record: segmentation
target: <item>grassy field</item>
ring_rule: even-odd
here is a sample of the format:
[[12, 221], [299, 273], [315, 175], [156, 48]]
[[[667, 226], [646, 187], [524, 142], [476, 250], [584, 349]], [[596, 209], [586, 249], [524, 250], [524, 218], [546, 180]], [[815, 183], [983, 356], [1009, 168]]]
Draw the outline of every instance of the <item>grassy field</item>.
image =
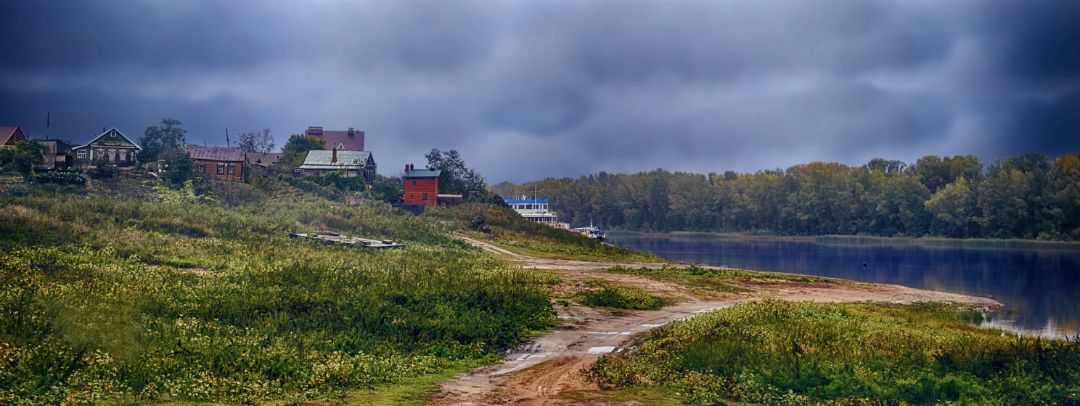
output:
[[[428, 377], [495, 360], [497, 352], [555, 324], [555, 318], [546, 291], [557, 280], [549, 273], [514, 270], [450, 237], [454, 224], [406, 214], [381, 203], [364, 201], [349, 206], [284, 187], [269, 193], [246, 191], [242, 199], [213, 199], [128, 180], [90, 193], [80, 189], [40, 189], [0, 196], [0, 400], [0, 404], [82, 402], [199, 402], [250, 403], [314, 399], [345, 401], [359, 388], [409, 388]], [[353, 235], [394, 239], [409, 245], [401, 250], [371, 251], [290, 239], [288, 233], [330, 229]]]
[[948, 305], [925, 305], [823, 304], [769, 301], [742, 304], [657, 328], [639, 343], [639, 349], [627, 355], [604, 356], [590, 372], [606, 388], [662, 387], [687, 403], [708, 404], [733, 401], [766, 404], [938, 404], [943, 403], [1007, 405], [1032, 404], [1080, 404], [1080, 339], [1070, 341], [1021, 338], [973, 326], [981, 315]]

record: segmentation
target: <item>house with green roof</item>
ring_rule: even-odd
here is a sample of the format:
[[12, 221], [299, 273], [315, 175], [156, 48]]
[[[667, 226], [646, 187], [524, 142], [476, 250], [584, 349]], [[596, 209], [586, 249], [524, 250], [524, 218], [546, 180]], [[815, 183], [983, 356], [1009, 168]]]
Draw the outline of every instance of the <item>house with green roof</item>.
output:
[[302, 175], [320, 175], [333, 172], [341, 173], [344, 177], [355, 177], [362, 176], [369, 185], [374, 179], [376, 168], [376, 164], [370, 151], [358, 151], [333, 149], [331, 150], [313, 150], [309, 151], [302, 165], [296, 169], [296, 173]]

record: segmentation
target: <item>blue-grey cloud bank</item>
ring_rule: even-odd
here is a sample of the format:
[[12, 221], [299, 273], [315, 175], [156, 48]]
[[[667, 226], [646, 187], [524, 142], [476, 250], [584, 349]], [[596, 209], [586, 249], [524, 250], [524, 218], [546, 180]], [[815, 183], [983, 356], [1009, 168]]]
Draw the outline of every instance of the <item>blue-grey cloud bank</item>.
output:
[[927, 154], [978, 154], [986, 160], [1032, 151], [1055, 155], [1080, 149], [1080, 2], [983, 0], [821, 1], [328, 1], [17, 0], [0, 3], [0, 124], [20, 124], [33, 135], [85, 140], [108, 125], [136, 136], [163, 117], [180, 118], [194, 143], [224, 144], [226, 134], [269, 127], [280, 144], [309, 125], [362, 128], [384, 175], [409, 162], [421, 163], [430, 148], [457, 149], [491, 181], [665, 168], [701, 172], [770, 169], [819, 159], [858, 165], [874, 157], [908, 160]]

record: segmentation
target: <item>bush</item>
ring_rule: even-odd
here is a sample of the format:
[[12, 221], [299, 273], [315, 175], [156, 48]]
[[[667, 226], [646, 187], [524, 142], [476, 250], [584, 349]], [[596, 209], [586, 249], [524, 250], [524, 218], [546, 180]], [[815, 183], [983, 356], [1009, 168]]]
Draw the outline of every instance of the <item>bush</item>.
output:
[[616, 287], [594, 281], [592, 284], [599, 289], [588, 290], [575, 295], [574, 299], [584, 305], [592, 307], [604, 307], [634, 310], [654, 310], [659, 309], [669, 303], [666, 299], [650, 295], [644, 291], [632, 288]]
[[93, 162], [94, 167], [90, 172], [91, 178], [99, 180], [110, 179], [116, 176], [119, 171], [115, 164], [106, 159], [99, 159]]
[[83, 174], [73, 171], [50, 171], [48, 172], [39, 173], [34, 176], [34, 182], [43, 184], [47, 183], [65, 185], [85, 185], [85, 178]]

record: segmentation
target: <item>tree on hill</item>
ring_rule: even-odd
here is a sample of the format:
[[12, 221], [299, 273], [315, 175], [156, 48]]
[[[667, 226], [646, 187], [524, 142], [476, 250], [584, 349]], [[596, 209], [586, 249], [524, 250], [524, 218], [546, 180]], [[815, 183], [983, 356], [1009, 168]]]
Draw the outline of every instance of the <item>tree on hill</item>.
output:
[[145, 131], [143, 136], [138, 140], [142, 148], [138, 156], [139, 160], [143, 162], [153, 162], [157, 161], [161, 153], [175, 149], [184, 150], [186, 144], [185, 135], [187, 131], [183, 129], [180, 121], [172, 118], [163, 118], [160, 126], [148, 126]]
[[299, 134], [292, 134], [282, 149], [282, 155], [279, 161], [279, 165], [291, 171], [301, 165], [306, 157], [307, 153], [312, 150], [320, 150], [325, 148], [325, 142], [321, 138]]
[[462, 194], [467, 201], [483, 201], [494, 202], [499, 199], [487, 189], [485, 179], [475, 170], [466, 166], [465, 162], [456, 150], [452, 150], [444, 152], [436, 148], [424, 155], [428, 162], [427, 167], [434, 170], [440, 170], [439, 193]]
[[273, 151], [275, 144], [268, 128], [265, 128], [261, 130], [246, 132], [239, 135], [239, 141], [238, 146], [246, 152], [265, 153], [269, 153]]

